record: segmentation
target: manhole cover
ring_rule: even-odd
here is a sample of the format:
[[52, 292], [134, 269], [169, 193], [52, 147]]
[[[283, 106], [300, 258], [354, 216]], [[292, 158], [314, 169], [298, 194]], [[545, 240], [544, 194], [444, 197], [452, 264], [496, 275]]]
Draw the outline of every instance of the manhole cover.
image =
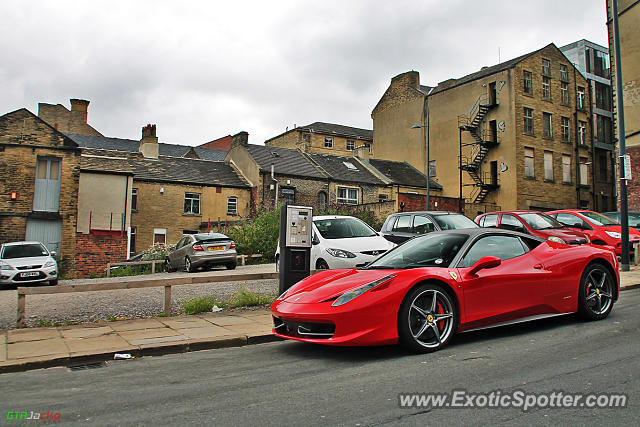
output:
[[106, 362], [97, 362], [93, 363], [90, 363], [71, 366], [68, 367], [69, 371], [80, 371], [85, 370], [102, 368], [107, 366]]

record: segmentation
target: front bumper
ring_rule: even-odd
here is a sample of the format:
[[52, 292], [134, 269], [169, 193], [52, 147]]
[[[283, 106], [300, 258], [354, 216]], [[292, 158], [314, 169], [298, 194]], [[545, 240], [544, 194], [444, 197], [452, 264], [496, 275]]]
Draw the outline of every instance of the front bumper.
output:
[[0, 270], [0, 285], [9, 285], [18, 286], [24, 284], [40, 283], [52, 280], [56, 280], [58, 276], [57, 267], [53, 267], [41, 268], [37, 269], [21, 270], [11, 269], [13, 270]]
[[335, 257], [327, 252], [325, 252], [322, 257], [327, 263], [330, 269], [358, 268], [363, 267], [368, 264], [372, 262], [385, 252], [382, 252], [376, 256], [358, 253], [355, 258], [349, 258]]

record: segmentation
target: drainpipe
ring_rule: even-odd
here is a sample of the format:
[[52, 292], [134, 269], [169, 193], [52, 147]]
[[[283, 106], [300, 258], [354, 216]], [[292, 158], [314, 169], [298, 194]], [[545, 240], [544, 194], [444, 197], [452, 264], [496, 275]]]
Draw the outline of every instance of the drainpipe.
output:
[[579, 146], [579, 128], [578, 123], [577, 86], [577, 79], [575, 66], [573, 67], [574, 81], [575, 106], [574, 115], [574, 137], [575, 165], [576, 173], [576, 196], [577, 194], [576, 208], [579, 209], [581, 208], [580, 203], [580, 169]]
[[277, 206], [278, 200], [279, 181], [275, 178], [274, 169], [274, 163], [272, 163], [271, 166], [271, 179], [276, 182], [275, 189], [274, 206]]

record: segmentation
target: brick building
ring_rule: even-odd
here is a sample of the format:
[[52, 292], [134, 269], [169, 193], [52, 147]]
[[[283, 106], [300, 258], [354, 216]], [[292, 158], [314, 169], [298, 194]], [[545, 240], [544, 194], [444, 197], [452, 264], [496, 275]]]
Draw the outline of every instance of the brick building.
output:
[[430, 148], [430, 166], [438, 183], [443, 187], [441, 195], [454, 198], [461, 195], [466, 201], [465, 211], [470, 217], [481, 211], [504, 209], [550, 209], [575, 207], [594, 208], [592, 179], [593, 149], [590, 136], [590, 104], [586, 101], [587, 81], [554, 45], [550, 44], [541, 49], [463, 77], [442, 82], [434, 87], [421, 85], [418, 72], [412, 71], [395, 76], [373, 111], [375, 157], [408, 162], [421, 171], [426, 171], [428, 140]]

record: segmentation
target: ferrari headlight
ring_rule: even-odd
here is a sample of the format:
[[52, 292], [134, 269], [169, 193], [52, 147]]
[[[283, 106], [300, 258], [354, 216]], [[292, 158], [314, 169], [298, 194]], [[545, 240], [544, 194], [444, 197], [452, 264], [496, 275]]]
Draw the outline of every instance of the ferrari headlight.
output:
[[5, 263], [0, 263], [0, 270], [11, 270], [15, 269], [10, 265]]
[[339, 306], [344, 304], [352, 300], [366, 292], [389, 281], [397, 275], [389, 275], [361, 287], [345, 293], [343, 294], [332, 303], [332, 306]]
[[621, 237], [621, 233], [617, 232], [609, 231], [605, 231], [605, 233], [611, 237], [616, 239], [620, 239]]
[[560, 238], [556, 236], [549, 236], [547, 240], [559, 243], [565, 243], [565, 241]]
[[354, 258], [357, 256], [351, 252], [345, 250], [333, 248], [326, 248], [326, 251], [331, 255], [335, 257], [344, 258]]

